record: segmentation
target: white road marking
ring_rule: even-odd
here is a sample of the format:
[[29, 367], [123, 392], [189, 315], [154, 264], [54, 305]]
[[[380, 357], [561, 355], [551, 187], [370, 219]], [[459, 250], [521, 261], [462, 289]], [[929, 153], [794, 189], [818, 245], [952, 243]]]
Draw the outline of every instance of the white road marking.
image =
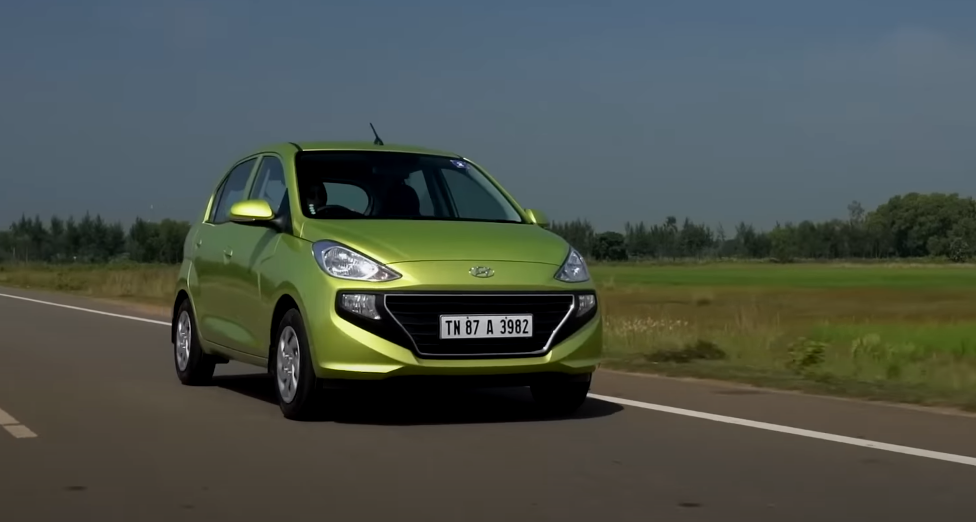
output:
[[[685, 409], [598, 394], [590, 393], [589, 397], [622, 405], [705, 420], [753, 428], [838, 443], [944, 461], [976, 467], [976, 458], [972, 457], [885, 443], [804, 429]], [[140, 317], [112, 313], [91, 309], [0, 293], [0, 297], [6, 297], [46, 305], [166, 326], [172, 326], [169, 322], [148, 319]], [[10, 427], [16, 427], [18, 431], [26, 430], [28, 437], [36, 436], [27, 428], [22, 426], [0, 409], [0, 425], [12, 433]], [[3, 422], [6, 417], [13, 422], [9, 425]]]
[[976, 458], [967, 456], [939, 452], [845, 436], [739, 418], [684, 409], [621, 398], [590, 393], [589, 396], [596, 399], [627, 406], [724, 423], [771, 431], [793, 435], [897, 453], [973, 466], [976, 466]]
[[34, 438], [38, 436], [35, 433], [25, 426], [20, 423], [12, 416], [1, 409], [0, 410], [0, 427], [2, 427], [9, 433], [16, 438]]
[[28, 438], [36, 438], [37, 434], [35, 433], [26, 426], [18, 424], [19, 425], [5, 426], [4, 425], [4, 429], [14, 437], [19, 439]]
[[69, 309], [102, 315], [119, 318], [132, 320], [161, 325], [170, 326], [170, 322], [156, 320], [139, 317], [113, 313], [92, 309], [39, 300], [13, 295], [0, 293], [0, 297], [4, 297], [41, 304]]
[[19, 423], [15, 418], [4, 411], [0, 408], [0, 426], [5, 426], [19, 424]]

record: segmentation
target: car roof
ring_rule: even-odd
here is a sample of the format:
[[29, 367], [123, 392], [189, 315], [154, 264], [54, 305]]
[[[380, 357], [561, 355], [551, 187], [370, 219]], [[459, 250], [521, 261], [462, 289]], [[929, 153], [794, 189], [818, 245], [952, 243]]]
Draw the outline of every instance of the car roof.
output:
[[301, 142], [283, 142], [264, 147], [254, 153], [277, 151], [296, 151], [296, 147], [302, 151], [375, 151], [398, 152], [425, 154], [458, 158], [462, 157], [461, 155], [451, 152], [414, 146], [398, 144], [389, 144], [379, 145], [365, 141], [305, 141]]

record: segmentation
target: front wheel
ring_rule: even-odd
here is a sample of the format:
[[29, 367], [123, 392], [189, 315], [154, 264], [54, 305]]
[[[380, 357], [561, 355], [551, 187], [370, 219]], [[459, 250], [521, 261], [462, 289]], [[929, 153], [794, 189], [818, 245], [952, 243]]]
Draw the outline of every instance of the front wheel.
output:
[[189, 299], [185, 299], [180, 305], [173, 328], [175, 329], [174, 342], [174, 360], [177, 376], [184, 385], [194, 386], [208, 384], [211, 380], [215, 371], [216, 359], [202, 350], [191, 305]]
[[583, 381], [550, 382], [535, 384], [530, 387], [533, 398], [544, 414], [548, 416], [569, 416], [576, 412], [586, 399], [590, 388], [591, 376], [587, 376]]
[[292, 309], [285, 313], [278, 326], [276, 341], [272, 348], [274, 360], [272, 368], [279, 405], [284, 417], [293, 420], [306, 420], [319, 413], [321, 392], [317, 387], [318, 381], [313, 370], [307, 335], [302, 318], [298, 310]]

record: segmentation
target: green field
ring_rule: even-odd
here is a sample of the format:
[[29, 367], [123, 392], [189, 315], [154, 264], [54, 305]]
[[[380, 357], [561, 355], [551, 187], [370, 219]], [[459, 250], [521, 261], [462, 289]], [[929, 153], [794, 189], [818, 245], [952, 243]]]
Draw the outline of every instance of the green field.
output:
[[668, 287], [674, 286], [687, 287], [812, 288], [816, 289], [837, 288], [876, 288], [897, 289], [976, 288], [976, 266], [940, 264], [855, 264], [833, 263], [810, 264], [736, 263], [716, 264], [655, 265], [632, 264], [593, 266], [592, 273], [601, 283], [609, 284]]
[[[768, 386], [871, 398], [976, 409], [976, 267], [955, 265], [811, 264], [790, 265], [733, 263], [689, 265], [596, 265], [592, 270], [601, 290], [601, 304], [606, 322], [607, 365], [612, 368], [739, 381]], [[56, 267], [0, 266], [0, 285], [56, 290], [167, 306], [177, 268], [154, 265]]]

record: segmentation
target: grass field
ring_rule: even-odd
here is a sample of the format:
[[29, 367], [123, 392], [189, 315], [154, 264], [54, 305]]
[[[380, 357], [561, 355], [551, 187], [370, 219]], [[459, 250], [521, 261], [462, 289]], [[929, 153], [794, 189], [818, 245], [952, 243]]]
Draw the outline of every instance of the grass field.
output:
[[[606, 321], [607, 365], [612, 368], [738, 381], [767, 386], [860, 397], [976, 409], [976, 267], [943, 265], [736, 264], [594, 266], [592, 270], [600, 288], [601, 305]], [[164, 306], [169, 304], [176, 267], [131, 265], [114, 267], [74, 266], [70, 267], [0, 266], [0, 286], [29, 287], [79, 293], [98, 297], [133, 300]]]

